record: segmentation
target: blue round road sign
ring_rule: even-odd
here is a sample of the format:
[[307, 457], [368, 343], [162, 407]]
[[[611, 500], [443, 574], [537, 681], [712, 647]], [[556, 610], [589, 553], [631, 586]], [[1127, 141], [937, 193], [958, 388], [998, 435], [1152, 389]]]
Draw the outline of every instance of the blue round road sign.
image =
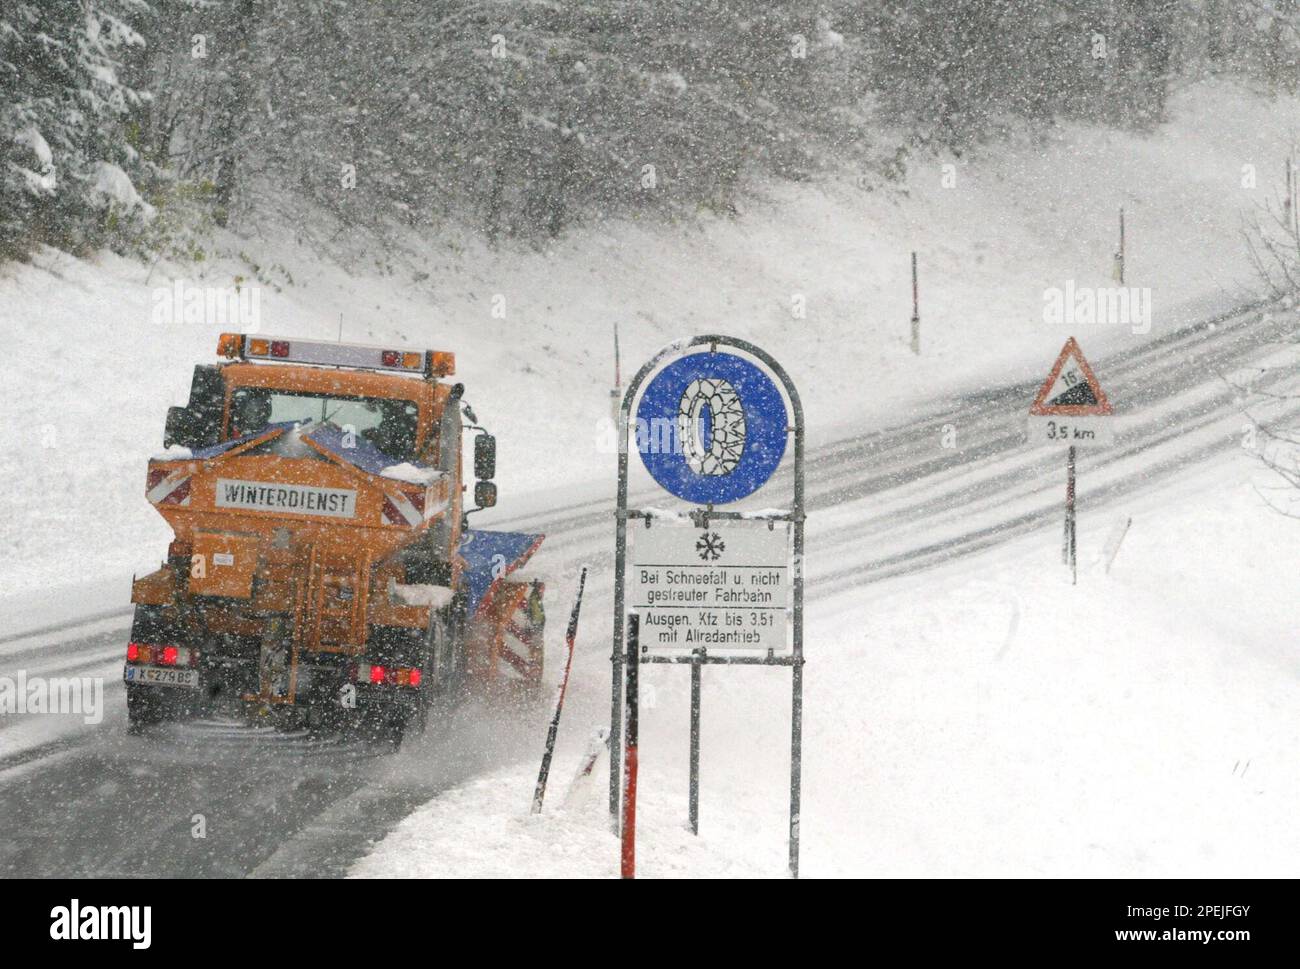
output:
[[646, 468], [660, 486], [681, 499], [700, 504], [722, 504], [745, 498], [763, 486], [778, 467], [786, 446], [788, 419], [785, 403], [771, 377], [748, 360], [732, 354], [717, 352], [688, 355], [666, 366], [652, 380], [641, 397], [636, 416], [636, 445]]

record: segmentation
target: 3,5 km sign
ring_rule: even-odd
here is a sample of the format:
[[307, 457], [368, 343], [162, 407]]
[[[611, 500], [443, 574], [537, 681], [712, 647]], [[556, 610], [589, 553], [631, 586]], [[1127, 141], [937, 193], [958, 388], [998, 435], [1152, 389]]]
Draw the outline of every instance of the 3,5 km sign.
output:
[[1113, 409], [1094, 372], [1075, 339], [1070, 336], [1031, 405], [1028, 421], [1028, 439], [1031, 444], [1063, 447], [1066, 451], [1067, 479], [1065, 518], [1062, 550], [1063, 560], [1071, 567], [1072, 581], [1077, 583], [1076, 494], [1076, 452], [1078, 447], [1109, 445], [1113, 443]]
[[1075, 340], [1072, 336], [1066, 343], [1031, 406], [1028, 426], [1030, 443], [1071, 446], [1108, 445], [1113, 443], [1113, 409], [1096, 376]]
[[1097, 445], [1113, 443], [1113, 435], [1110, 423], [1094, 422], [1087, 418], [1046, 418], [1030, 424], [1031, 438], [1035, 444]]

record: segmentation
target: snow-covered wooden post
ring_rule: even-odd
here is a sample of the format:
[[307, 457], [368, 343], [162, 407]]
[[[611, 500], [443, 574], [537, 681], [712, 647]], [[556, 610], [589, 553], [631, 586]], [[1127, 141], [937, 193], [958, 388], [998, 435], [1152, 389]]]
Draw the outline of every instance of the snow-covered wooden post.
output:
[[1293, 177], [1294, 163], [1292, 157], [1289, 155], [1285, 161], [1284, 178], [1285, 192], [1284, 211], [1284, 215], [1289, 217], [1294, 208], [1294, 192]]
[[1294, 149], [1292, 153], [1287, 159], [1286, 166], [1287, 210], [1284, 214], [1284, 219], [1289, 212], [1294, 241], [1298, 252], [1300, 252], [1300, 200], [1300, 168], [1297, 164]]
[[1119, 234], [1118, 247], [1114, 256], [1114, 277], [1122, 286], [1125, 281], [1125, 225], [1124, 208], [1120, 205], [1119, 212]]
[[911, 349], [914, 354], [919, 355], [920, 351], [919, 332], [919, 311], [918, 288], [917, 255], [914, 250], [911, 254], [911, 265], [913, 310], [911, 318]]
[[611, 415], [613, 422], [617, 426], [622, 393], [621, 386], [621, 370], [618, 326], [615, 320], [614, 327], [615, 378], [614, 385], [610, 392], [610, 399]]

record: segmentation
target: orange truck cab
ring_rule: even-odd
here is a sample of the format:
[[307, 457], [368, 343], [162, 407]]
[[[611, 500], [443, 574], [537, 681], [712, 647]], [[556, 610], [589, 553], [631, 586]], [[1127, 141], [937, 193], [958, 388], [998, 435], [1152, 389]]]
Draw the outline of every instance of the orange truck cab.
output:
[[[411, 723], [424, 724], [432, 702], [474, 684], [515, 693], [536, 690], [542, 672], [542, 583], [521, 580], [517, 572], [538, 548], [543, 536], [469, 529], [468, 514], [496, 503], [494, 438], [477, 425], [459, 384], [447, 383], [456, 363], [449, 353], [224, 333], [217, 348], [225, 363], [196, 366], [188, 405], [169, 410], [163, 452], [149, 461], [145, 494], [175, 535], [161, 568], [133, 582], [135, 612], [125, 670], [130, 728], [136, 731], [158, 721], [205, 715], [240, 715], [323, 729], [357, 728], [398, 741]], [[474, 431], [475, 509], [464, 509], [462, 437]]]

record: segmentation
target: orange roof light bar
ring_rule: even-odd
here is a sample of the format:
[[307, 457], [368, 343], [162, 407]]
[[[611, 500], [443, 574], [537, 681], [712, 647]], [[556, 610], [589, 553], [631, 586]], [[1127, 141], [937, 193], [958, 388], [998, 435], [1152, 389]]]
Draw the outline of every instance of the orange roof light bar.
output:
[[420, 374], [431, 377], [443, 377], [455, 373], [455, 354], [443, 351], [411, 351], [364, 345], [226, 333], [219, 337], [217, 353], [229, 359], [263, 360]]
[[440, 377], [455, 374], [455, 353], [444, 351], [427, 351], [428, 360], [427, 367], [430, 375]]

